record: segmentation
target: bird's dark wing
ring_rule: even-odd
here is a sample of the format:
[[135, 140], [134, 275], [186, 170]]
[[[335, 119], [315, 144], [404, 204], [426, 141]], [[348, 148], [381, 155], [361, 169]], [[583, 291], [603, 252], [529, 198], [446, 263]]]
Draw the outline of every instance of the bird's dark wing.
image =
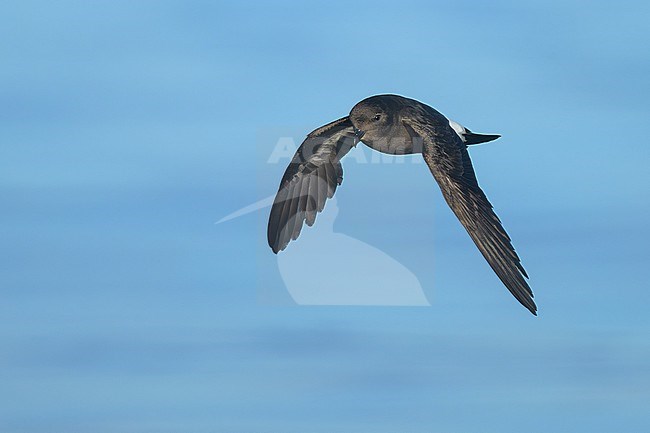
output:
[[533, 294], [526, 280], [527, 275], [512, 245], [511, 240], [505, 231], [491, 204], [479, 186], [466, 147], [441, 114], [434, 110], [430, 112], [418, 107], [411, 109], [403, 118], [403, 124], [414, 139], [422, 140], [423, 156], [440, 188], [447, 203], [465, 228], [491, 267], [515, 298], [531, 312], [536, 315], [537, 308], [533, 300]]
[[343, 173], [340, 160], [358, 141], [354, 134], [352, 124], [347, 116], [312, 131], [302, 143], [286, 170], [282, 179], [270, 213], [267, 233], [269, 245], [275, 253], [284, 249], [290, 241], [298, 238], [304, 221], [310, 226], [314, 224], [317, 212], [322, 211], [327, 198], [331, 198], [342, 181]]

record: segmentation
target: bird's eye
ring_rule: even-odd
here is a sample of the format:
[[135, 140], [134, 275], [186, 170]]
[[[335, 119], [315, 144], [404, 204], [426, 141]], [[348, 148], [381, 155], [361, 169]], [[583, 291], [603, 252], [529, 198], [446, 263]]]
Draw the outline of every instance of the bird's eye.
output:
[[374, 121], [379, 121], [381, 117], [381, 115], [380, 114], [376, 114], [373, 118]]

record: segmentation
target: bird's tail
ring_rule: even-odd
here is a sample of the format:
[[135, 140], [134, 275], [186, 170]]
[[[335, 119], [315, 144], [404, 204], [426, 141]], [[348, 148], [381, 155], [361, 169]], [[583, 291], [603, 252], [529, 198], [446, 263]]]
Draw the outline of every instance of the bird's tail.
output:
[[465, 145], [473, 145], [487, 142], [495, 140], [500, 137], [500, 135], [494, 134], [478, 134], [473, 132], [466, 128], [465, 132], [463, 135], [465, 139]]

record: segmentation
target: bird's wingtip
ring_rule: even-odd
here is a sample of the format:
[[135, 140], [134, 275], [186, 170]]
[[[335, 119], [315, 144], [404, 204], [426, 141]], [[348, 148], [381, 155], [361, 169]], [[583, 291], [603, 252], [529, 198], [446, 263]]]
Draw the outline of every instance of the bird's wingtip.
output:
[[276, 244], [269, 243], [269, 246], [274, 254], [276, 254], [276, 255], [285, 248], [286, 248], [286, 244], [285, 246], [281, 246], [281, 245], [276, 243]]
[[532, 305], [526, 305], [526, 308], [535, 316], [537, 316], [537, 307], [535, 303], [531, 301], [532, 303]]

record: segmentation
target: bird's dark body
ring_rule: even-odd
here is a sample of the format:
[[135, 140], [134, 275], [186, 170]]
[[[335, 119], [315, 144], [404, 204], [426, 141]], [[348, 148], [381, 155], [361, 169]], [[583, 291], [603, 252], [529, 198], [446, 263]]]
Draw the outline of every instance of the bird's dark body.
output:
[[311, 226], [319, 212], [341, 183], [343, 171], [339, 160], [360, 141], [379, 152], [396, 155], [421, 153], [448, 204], [496, 274], [517, 300], [534, 314], [537, 314], [532, 291], [526, 281], [527, 276], [508, 236], [477, 181], [467, 149], [467, 145], [492, 140], [500, 136], [475, 134], [463, 127], [464, 138], [452, 127], [449, 119], [430, 106], [415, 100], [396, 95], [379, 95], [365, 99], [354, 106], [349, 115], [317, 129], [308, 135], [285, 172], [269, 217], [268, 236], [269, 244], [275, 253], [285, 248], [290, 240], [297, 238], [304, 222]]
[[[427, 114], [429, 120], [433, 123], [435, 127], [442, 127], [447, 128], [449, 124], [448, 120], [440, 113], [433, 108], [416, 100], [396, 95], [377, 95], [360, 102], [359, 104], [373, 104], [391, 114], [390, 124], [389, 128], [382, 130], [380, 136], [369, 136], [366, 134], [361, 138], [361, 142], [373, 149], [382, 153], [396, 155], [421, 154], [423, 149], [422, 144], [423, 140], [412, 132], [401, 120], [407, 114], [408, 108], [417, 107], [423, 112]], [[356, 126], [354, 116], [350, 116], [352, 124]]]
[[407, 155], [421, 153], [423, 149], [418, 144], [413, 142], [412, 137], [408, 133], [405, 128], [401, 128], [403, 131], [396, 131], [396, 134], [384, 139], [378, 139], [372, 140], [368, 139], [360, 140], [366, 145], [374, 150], [385, 154], [396, 155]]

